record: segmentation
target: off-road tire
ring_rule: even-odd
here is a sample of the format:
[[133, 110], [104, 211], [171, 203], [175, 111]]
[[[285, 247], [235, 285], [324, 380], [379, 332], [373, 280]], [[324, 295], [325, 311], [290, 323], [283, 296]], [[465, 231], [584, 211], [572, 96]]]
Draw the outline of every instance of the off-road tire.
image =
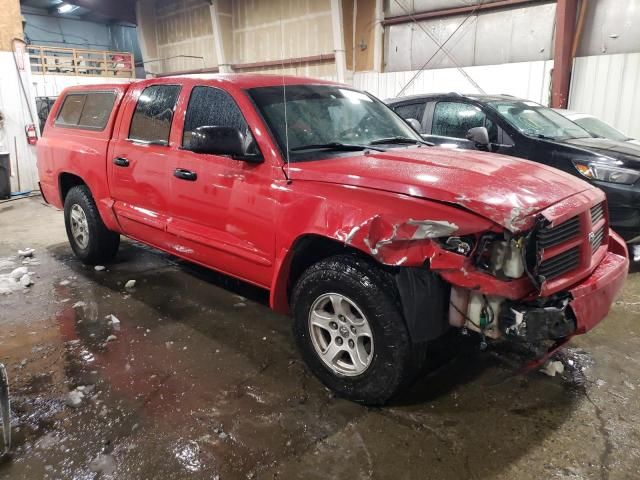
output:
[[[366, 405], [383, 405], [403, 389], [411, 384], [426, 362], [426, 349], [424, 344], [413, 345], [403, 317], [398, 293], [391, 275], [372, 261], [353, 255], [337, 255], [314, 264], [303, 273], [293, 288], [291, 300], [294, 323], [294, 335], [302, 356], [311, 371], [329, 388], [339, 396]], [[373, 332], [373, 356], [367, 370], [356, 376], [345, 376], [335, 372], [322, 361], [312, 342], [309, 324], [310, 311], [317, 298], [328, 293], [336, 293], [347, 297], [356, 303], [365, 316]]]
[[[107, 229], [101, 218], [94, 200], [88, 187], [84, 185], [80, 185], [71, 188], [66, 196], [64, 204], [64, 213], [65, 225], [68, 239], [74, 253], [84, 264], [93, 265], [110, 262], [117, 253], [120, 242], [120, 235]], [[88, 229], [88, 244], [84, 247], [78, 244], [72, 233], [71, 214], [74, 205], [80, 206], [86, 218]]]

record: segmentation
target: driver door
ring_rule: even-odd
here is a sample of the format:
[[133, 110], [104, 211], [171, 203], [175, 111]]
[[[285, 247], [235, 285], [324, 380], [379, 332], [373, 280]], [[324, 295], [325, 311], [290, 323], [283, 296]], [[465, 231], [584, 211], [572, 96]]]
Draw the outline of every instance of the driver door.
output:
[[169, 182], [171, 209], [168, 231], [174, 236], [175, 241], [172, 247], [175, 252], [218, 270], [263, 286], [270, 285], [275, 246], [275, 232], [273, 224], [276, 209], [271, 187], [273, 170], [268, 163], [252, 163], [235, 159], [230, 156], [196, 153], [190, 150], [190, 139], [196, 129], [203, 126], [223, 126], [237, 128], [252, 135], [247, 122], [233, 97], [224, 89], [206, 85], [195, 85], [188, 94], [189, 98], [180, 136], [176, 140], [181, 146], [172, 158], [171, 175]]
[[[432, 108], [431, 119], [431, 123], [428, 127], [427, 132], [422, 138], [444, 148], [476, 149], [476, 145], [471, 141], [466, 139], [467, 132], [472, 128], [485, 126], [486, 116], [479, 107], [465, 102], [444, 101], [440, 101], [430, 105]], [[491, 131], [490, 136], [491, 142]]]

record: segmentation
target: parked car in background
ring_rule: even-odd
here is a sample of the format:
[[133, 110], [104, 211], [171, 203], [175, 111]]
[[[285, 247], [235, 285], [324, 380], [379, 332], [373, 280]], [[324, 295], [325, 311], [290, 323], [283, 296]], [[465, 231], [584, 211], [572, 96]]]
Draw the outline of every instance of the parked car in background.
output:
[[523, 158], [548, 165], [584, 179], [603, 190], [607, 194], [609, 219], [612, 227], [628, 242], [640, 241], [640, 146], [625, 142], [596, 137], [580, 126], [554, 111], [537, 103], [506, 95], [464, 95], [451, 93], [447, 94], [427, 94], [388, 100], [388, 105], [420, 132], [426, 140], [445, 147], [488, 151]]
[[[127, 85], [90, 85], [67, 88], [55, 104], [38, 145], [38, 167], [44, 200], [63, 210], [67, 233], [74, 254], [87, 264], [107, 262], [117, 253], [121, 234], [269, 290], [272, 309], [293, 315], [295, 339], [308, 366], [327, 386], [346, 398], [369, 404], [381, 404], [412, 382], [426, 360], [426, 345], [453, 327], [473, 329], [485, 337], [556, 348], [574, 335], [585, 333], [603, 319], [625, 283], [629, 261], [624, 241], [609, 229], [604, 193], [585, 182], [555, 169], [502, 156], [433, 148], [383, 103], [363, 92], [340, 85], [305, 78], [253, 75], [222, 76], [208, 79], [181, 77], [143, 80]], [[237, 326], [251, 336], [250, 326]]]
[[625, 134], [598, 118], [592, 115], [564, 109], [554, 109], [554, 110], [582, 127], [594, 136], [597, 137], [605, 138], [616, 141], [628, 142], [636, 145], [640, 145], [640, 140], [635, 139]]

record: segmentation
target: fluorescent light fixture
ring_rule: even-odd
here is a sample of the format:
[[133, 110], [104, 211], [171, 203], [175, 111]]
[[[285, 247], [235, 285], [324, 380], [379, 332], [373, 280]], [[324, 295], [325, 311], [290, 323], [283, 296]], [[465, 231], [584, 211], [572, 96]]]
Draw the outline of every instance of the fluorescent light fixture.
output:
[[62, 3], [61, 5], [57, 7], [57, 9], [58, 13], [63, 14], [71, 13], [79, 8], [77, 6], [66, 3]]

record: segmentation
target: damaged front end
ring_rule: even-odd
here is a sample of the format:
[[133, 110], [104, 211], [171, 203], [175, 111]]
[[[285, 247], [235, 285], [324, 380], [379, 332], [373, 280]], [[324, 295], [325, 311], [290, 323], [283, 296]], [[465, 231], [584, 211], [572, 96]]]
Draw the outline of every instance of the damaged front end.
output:
[[[527, 230], [514, 232], [496, 224], [474, 232], [474, 228], [462, 223], [458, 225], [447, 221], [413, 220], [386, 225], [381, 216], [347, 234], [345, 243], [357, 244], [359, 237], [368, 252], [383, 263], [396, 268], [395, 276], [405, 318], [414, 342], [435, 339], [452, 326], [477, 332], [487, 338], [513, 340], [541, 344], [551, 341], [558, 342], [585, 331], [605, 317], [612, 300], [621, 287], [620, 278], [624, 278], [623, 265], [626, 259], [617, 252], [609, 252], [609, 232], [606, 220], [606, 206], [602, 198], [595, 196], [581, 203], [574, 200], [528, 216], [520, 225], [528, 225]], [[616, 287], [606, 290], [606, 308], [586, 319], [576, 316], [576, 308], [587, 301], [577, 298], [575, 286], [592, 280], [598, 287], [601, 281], [594, 277], [597, 268], [609, 254], [615, 263]]]

